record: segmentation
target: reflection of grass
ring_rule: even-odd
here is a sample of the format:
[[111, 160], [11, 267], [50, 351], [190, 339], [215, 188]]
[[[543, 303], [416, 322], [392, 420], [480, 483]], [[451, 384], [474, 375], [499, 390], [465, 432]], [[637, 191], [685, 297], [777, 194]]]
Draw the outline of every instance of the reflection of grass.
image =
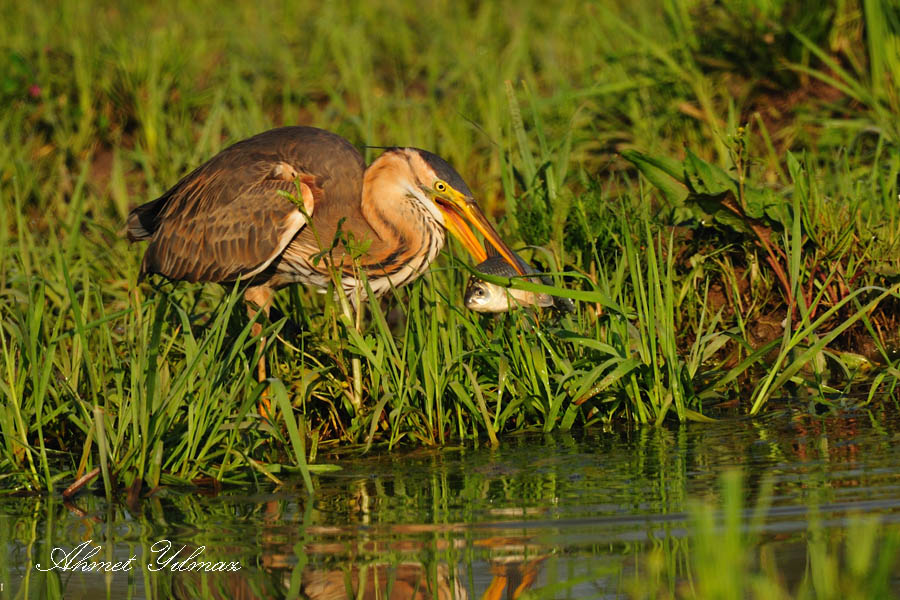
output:
[[877, 516], [848, 516], [845, 530], [825, 529], [813, 507], [806, 534], [806, 561], [801, 565], [795, 559], [789, 564], [780, 564], [760, 531], [771, 501], [771, 488], [763, 488], [748, 515], [744, 501], [745, 492], [739, 472], [731, 472], [722, 477], [722, 502], [718, 505], [698, 501], [690, 511], [692, 536], [686, 558], [687, 570], [672, 567], [680, 561], [661, 555], [660, 549], [646, 558], [646, 571], [629, 583], [632, 597], [641, 598], [673, 597], [715, 599], [761, 598], [848, 598], [861, 599], [894, 597], [895, 590], [891, 587], [900, 541], [900, 532], [895, 528], [884, 531]]
[[[840, 598], [867, 599], [895, 597], [894, 576], [900, 543], [900, 531], [896, 527], [884, 528], [878, 516], [848, 515], [844, 527], [824, 526], [815, 506], [810, 506], [806, 530], [791, 544], [782, 539], [770, 539], [764, 532], [772, 497], [772, 487], [764, 484], [756, 496], [752, 507], [746, 506], [741, 473], [732, 470], [721, 477], [721, 501], [689, 500], [689, 534], [682, 540], [683, 533], [655, 540], [648, 550], [635, 552], [636, 564], [633, 570], [620, 567], [621, 591], [631, 598], [773, 599], [803, 598], [836, 599]], [[529, 599], [568, 597], [604, 597], [608, 590], [597, 590], [597, 596], [582, 595], [598, 580], [607, 580], [612, 566], [605, 565], [548, 576], [547, 584], [522, 596]], [[780, 548], [798, 546], [798, 552], [779, 552]]]
[[[504, 432], [534, 428], [551, 431], [617, 420], [703, 419], [711, 402], [742, 398], [755, 413], [775, 394], [840, 393], [870, 372], [870, 395], [896, 380], [890, 363], [897, 325], [889, 308], [897, 269], [897, 22], [877, 1], [798, 14], [787, 1], [731, 8], [698, 1], [692, 9], [670, 2], [662, 19], [654, 2], [626, 10], [573, 1], [560, 3], [486, 3], [476, 6], [411, 3], [291, 4], [276, 11], [229, 5], [110, 5], [96, 11], [75, 1], [48, 9], [22, 2], [1, 9], [9, 35], [0, 47], [0, 133], [0, 316], [0, 481], [5, 491], [60, 489], [86, 473], [96, 473], [107, 493], [174, 483], [277, 481], [305, 470], [320, 446], [336, 443], [437, 445], [460, 439], [499, 442]], [[420, 281], [353, 316], [326, 295], [297, 287], [280, 293], [276, 304], [300, 329], [292, 336], [283, 320], [264, 324], [276, 419], [266, 424], [253, 411], [262, 388], [253, 380], [257, 346], [238, 300], [241, 286], [135, 285], [139, 253], [118, 235], [130, 205], [152, 198], [227, 143], [269, 127], [298, 122], [327, 127], [361, 144], [411, 144], [436, 150], [458, 167], [489, 212], [506, 213], [499, 227], [514, 245], [541, 244], [531, 258], [557, 274], [558, 293], [580, 300], [578, 313], [557, 319], [523, 311], [493, 321], [465, 312], [459, 298], [467, 271], [446, 257]]]
[[[890, 489], [891, 473], [862, 467], [858, 473], [846, 471], [847, 456], [878, 456], [891, 441], [891, 433], [857, 427], [861, 417], [825, 419], [795, 415], [796, 428], [788, 431], [775, 419], [731, 428], [732, 437], [714, 433], [712, 443], [703, 443], [714, 426], [642, 427], [625, 436], [594, 436], [580, 440], [567, 435], [514, 437], [501, 450], [420, 451], [351, 461], [339, 477], [322, 477], [324, 485], [311, 500], [299, 480], [271, 495], [232, 490], [213, 497], [165, 488], [132, 508], [87, 493], [66, 504], [57, 496], [7, 500], [0, 507], [0, 547], [0, 575], [19, 589], [19, 575], [29, 573], [27, 597], [58, 598], [82, 586], [105, 585], [105, 576], [37, 571], [31, 566], [47, 563], [52, 547], [72, 548], [87, 538], [104, 547], [104, 557], [139, 555], [146, 565], [152, 544], [163, 537], [190, 547], [206, 546], [205, 558], [243, 564], [237, 576], [196, 577], [192, 574], [145, 570], [133, 579], [118, 573], [112, 586], [137, 593], [141, 585], [159, 598], [173, 597], [173, 590], [193, 590], [174, 597], [213, 597], [210, 589], [236, 590], [249, 586], [264, 590], [261, 597], [281, 597], [287, 587], [297, 591], [315, 573], [320, 580], [366, 568], [370, 582], [377, 571], [413, 573], [421, 565], [436, 584], [456, 576], [476, 599], [498, 571], [532, 563], [539, 570], [531, 598], [603, 597], [616, 591], [638, 597], [824, 597], [891, 597], [885, 589], [895, 568], [900, 531], [895, 523], [880, 524], [877, 517], [843, 517], [840, 505], [865, 499], [867, 491]], [[734, 472], [715, 480], [720, 465], [754, 456], [749, 472], [758, 476], [773, 464], [779, 470], [795, 460], [804, 444], [805, 464], [788, 467], [773, 484], [747, 481]]]

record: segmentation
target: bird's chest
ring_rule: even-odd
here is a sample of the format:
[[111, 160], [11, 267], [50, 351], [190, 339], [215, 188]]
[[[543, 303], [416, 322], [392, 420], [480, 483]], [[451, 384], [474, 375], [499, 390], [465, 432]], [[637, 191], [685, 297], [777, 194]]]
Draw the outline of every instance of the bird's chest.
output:
[[408, 238], [401, 238], [400, 242], [384, 259], [365, 265], [366, 275], [374, 293], [379, 296], [387, 292], [392, 288], [398, 288], [411, 282], [421, 275], [435, 259], [445, 243], [444, 229], [440, 227], [431, 227], [422, 230], [423, 234]]
[[373, 240], [360, 244], [366, 250], [359, 252], [348, 250], [341, 243], [330, 251], [324, 251], [298, 239], [287, 248], [276, 267], [279, 286], [291, 283], [301, 283], [323, 288], [331, 284], [334, 274], [340, 277], [346, 292], [363, 291], [363, 285], [359, 276], [360, 271], [364, 272], [374, 294], [379, 297], [393, 288], [398, 288], [411, 282], [423, 273], [435, 259], [445, 243], [444, 229], [439, 224], [428, 222], [426, 216], [413, 214], [410, 218], [410, 227], [397, 227], [379, 240]]

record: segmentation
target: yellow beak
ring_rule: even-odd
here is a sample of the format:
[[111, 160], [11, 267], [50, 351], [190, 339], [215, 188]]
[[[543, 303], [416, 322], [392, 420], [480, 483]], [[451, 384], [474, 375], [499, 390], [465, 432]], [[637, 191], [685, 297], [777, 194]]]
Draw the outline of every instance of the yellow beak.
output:
[[487, 259], [487, 255], [483, 247], [467, 224], [472, 224], [509, 264], [521, 275], [525, 275], [518, 261], [514, 258], [514, 254], [501, 238], [475, 202], [461, 194], [452, 192], [452, 199], [441, 197], [436, 199], [436, 203], [444, 215], [446, 229], [461, 242], [479, 264]]

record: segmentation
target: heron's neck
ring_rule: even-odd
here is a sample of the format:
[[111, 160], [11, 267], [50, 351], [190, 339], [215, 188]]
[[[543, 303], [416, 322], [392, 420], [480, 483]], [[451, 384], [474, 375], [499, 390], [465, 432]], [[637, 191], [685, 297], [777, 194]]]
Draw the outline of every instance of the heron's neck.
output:
[[364, 178], [360, 208], [362, 215], [374, 234], [371, 244], [361, 260], [362, 266], [377, 276], [379, 272], [390, 277], [394, 286], [402, 285], [423, 271], [434, 259], [444, 244], [445, 232], [444, 228], [418, 199], [410, 196], [406, 189], [395, 183], [399, 179], [391, 174], [391, 165], [382, 166], [376, 161], [367, 171]]

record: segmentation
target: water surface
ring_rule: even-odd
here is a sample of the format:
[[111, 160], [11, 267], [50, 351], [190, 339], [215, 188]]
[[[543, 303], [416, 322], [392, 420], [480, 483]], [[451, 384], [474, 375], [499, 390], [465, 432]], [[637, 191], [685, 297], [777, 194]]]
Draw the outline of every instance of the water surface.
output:
[[[503, 437], [499, 448], [475, 447], [320, 457], [319, 462], [338, 462], [342, 471], [314, 477], [317, 492], [310, 500], [299, 483], [267, 493], [230, 489], [212, 495], [168, 488], [130, 509], [85, 493], [66, 505], [59, 497], [0, 499], [0, 537], [6, 550], [0, 557], [0, 598], [284, 598], [513, 598], [527, 591], [545, 598], [611, 598], [627, 594], [640, 579], [653, 555], [671, 563], [672, 580], [659, 585], [672, 591], [685, 584], [683, 565], [690, 561], [692, 530], [689, 507], [698, 500], [719, 502], [721, 473], [740, 468], [746, 491], [745, 525], [764, 481], [772, 485], [771, 505], [758, 529], [757, 557], [772, 563], [788, 588], [807, 570], [811, 519], [820, 531], [840, 536], [846, 533], [850, 515], [878, 515], [884, 529], [894, 528], [900, 514], [900, 453], [897, 412], [884, 408], [816, 416], [788, 408], [760, 418], [656, 428]], [[120, 569], [110, 573], [82, 572], [97, 560]]]

